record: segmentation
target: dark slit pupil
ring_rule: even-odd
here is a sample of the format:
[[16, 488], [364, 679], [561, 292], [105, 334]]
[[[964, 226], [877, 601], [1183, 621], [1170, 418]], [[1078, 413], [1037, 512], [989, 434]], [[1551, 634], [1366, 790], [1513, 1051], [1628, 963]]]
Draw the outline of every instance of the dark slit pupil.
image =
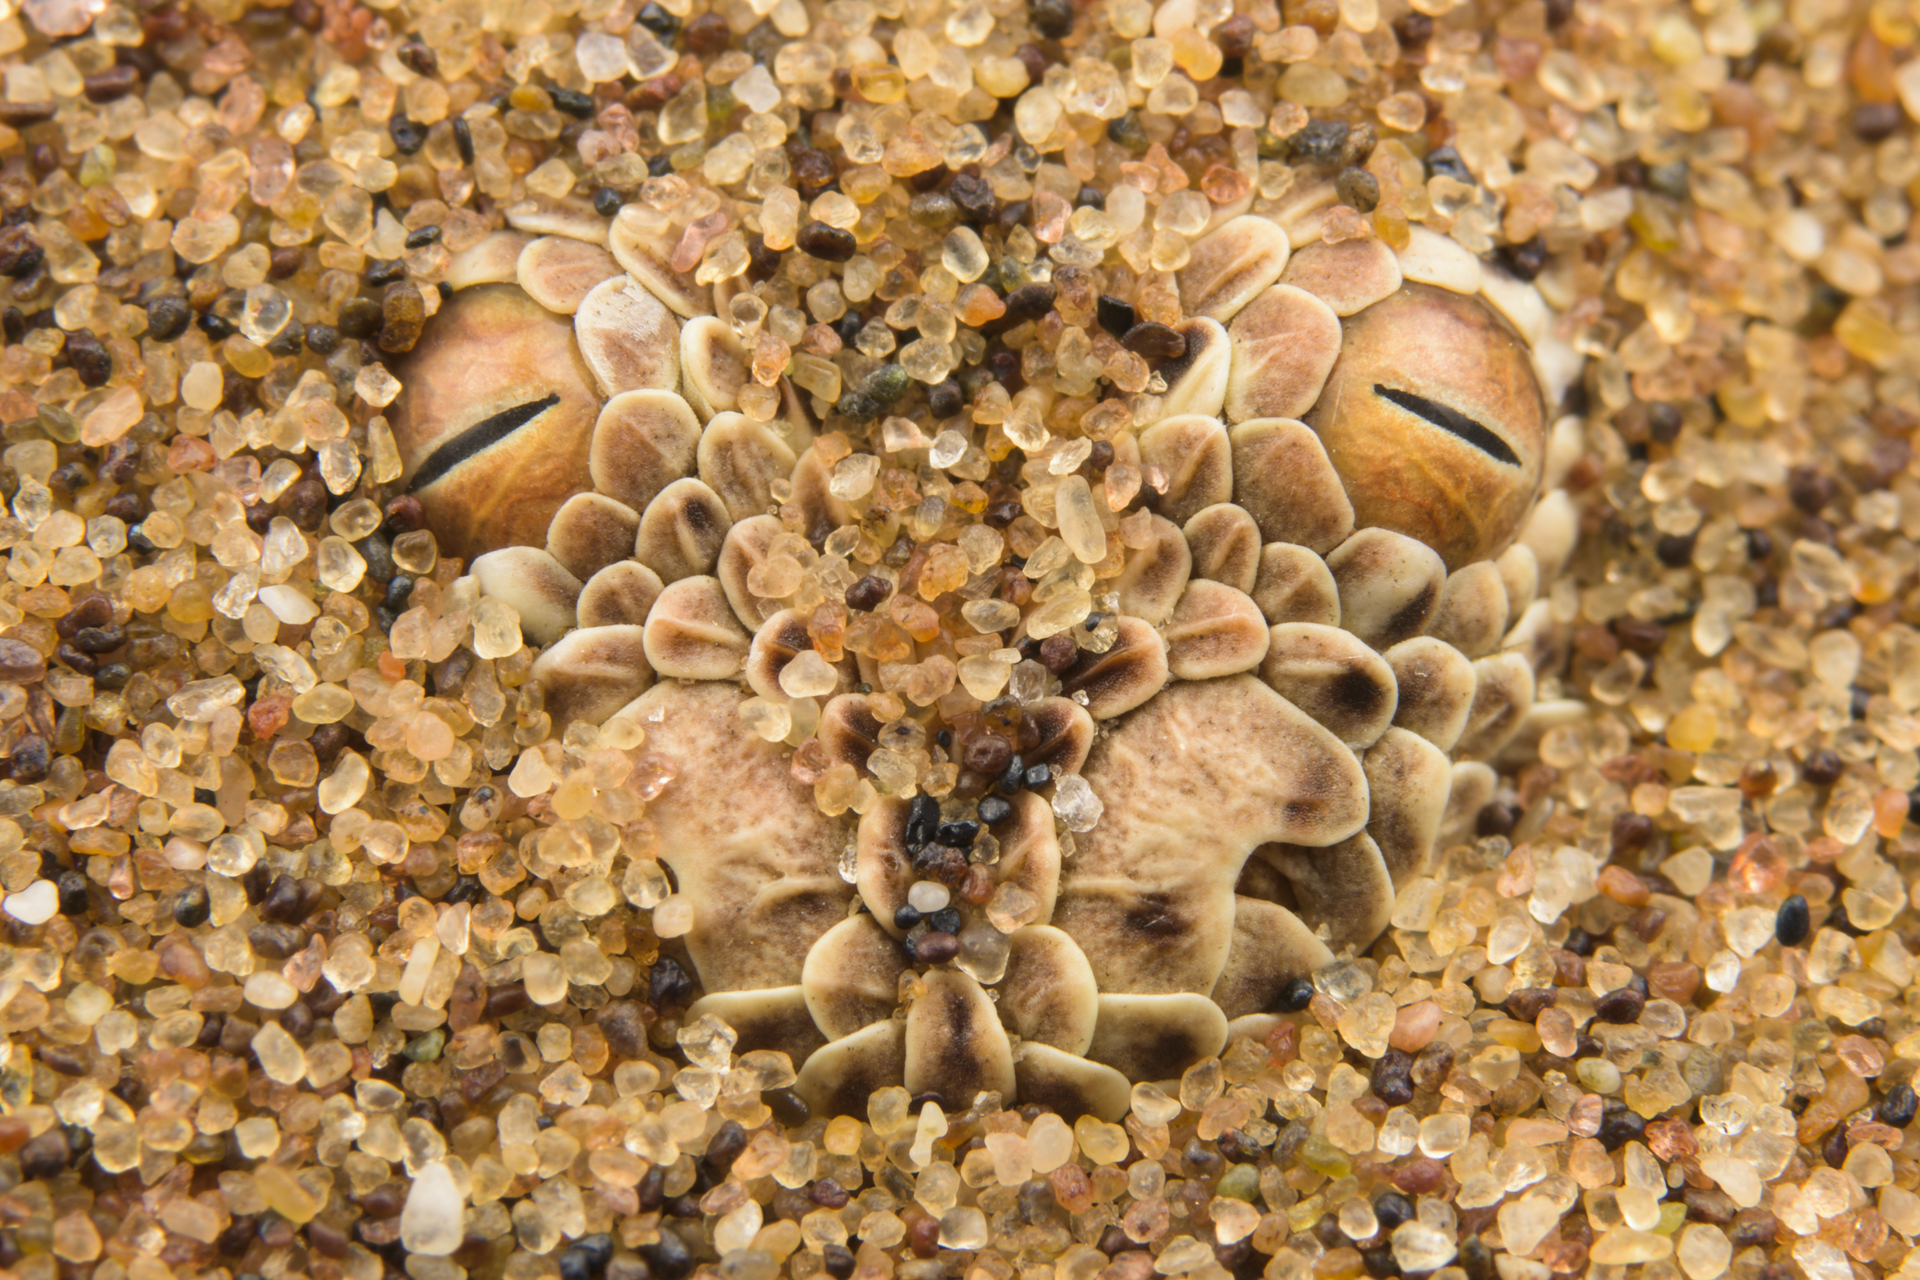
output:
[[1497, 460], [1516, 467], [1520, 466], [1520, 460], [1506, 441], [1478, 422], [1452, 408], [1413, 393], [1375, 384], [1375, 393], [1404, 409], [1465, 440]]
[[408, 492], [415, 492], [426, 487], [458, 466], [501, 440], [560, 402], [559, 395], [551, 393], [542, 399], [518, 405], [486, 418], [447, 442], [433, 452], [411, 482]]

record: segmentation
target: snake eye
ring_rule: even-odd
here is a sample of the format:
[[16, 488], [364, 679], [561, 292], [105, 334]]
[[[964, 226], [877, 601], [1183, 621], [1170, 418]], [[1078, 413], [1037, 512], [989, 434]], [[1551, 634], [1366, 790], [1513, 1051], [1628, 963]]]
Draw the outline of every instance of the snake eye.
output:
[[589, 447], [600, 404], [591, 373], [580, 354], [571, 318], [547, 311], [516, 285], [496, 284], [460, 290], [434, 317], [420, 343], [396, 371], [405, 388], [389, 411], [407, 490], [419, 498], [444, 554], [468, 558], [505, 546], [544, 546], [550, 521], [567, 498], [590, 489]]
[[436, 448], [414, 475], [409, 487], [410, 491], [417, 491], [428, 487], [464, 462], [503, 440], [550, 408], [560, 403], [560, 396], [550, 393], [540, 399], [517, 405], [488, 417]]
[[1543, 399], [1526, 344], [1504, 320], [1478, 298], [1420, 284], [1410, 284], [1344, 320], [1342, 353], [1308, 419], [1344, 482], [1359, 527], [1378, 526], [1410, 536], [1439, 551], [1450, 570], [1499, 553], [1513, 539], [1535, 498], [1541, 479], [1547, 432]]
[[1414, 393], [1376, 384], [1373, 389], [1376, 394], [1423, 418], [1444, 430], [1450, 431], [1499, 461], [1515, 466], [1521, 465], [1520, 460], [1505, 440], [1470, 417], [1447, 406]]

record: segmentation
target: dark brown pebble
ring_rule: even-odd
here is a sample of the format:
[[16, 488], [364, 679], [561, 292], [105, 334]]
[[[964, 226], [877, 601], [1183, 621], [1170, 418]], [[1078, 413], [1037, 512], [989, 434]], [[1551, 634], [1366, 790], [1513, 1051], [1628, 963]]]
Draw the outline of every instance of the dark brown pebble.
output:
[[1660, 933], [1668, 918], [1668, 913], [1659, 907], [1649, 905], [1639, 909], [1631, 918], [1629, 924], [1634, 933], [1646, 942], [1652, 942]]
[[1535, 1021], [1541, 1012], [1557, 1003], [1558, 993], [1553, 987], [1543, 988], [1522, 988], [1510, 991], [1505, 1002], [1505, 1008], [1509, 1016], [1516, 1020], [1530, 1023]]
[[732, 31], [729, 22], [721, 14], [710, 12], [690, 20], [683, 31], [689, 52], [703, 57], [723, 51], [732, 40]]
[[1641, 1141], [1645, 1136], [1646, 1122], [1640, 1115], [1620, 1105], [1604, 1112], [1599, 1130], [1595, 1136], [1608, 1152], [1620, 1150], [1628, 1141]]
[[929, 388], [929, 411], [935, 418], [943, 419], [955, 416], [965, 407], [965, 392], [954, 379], [948, 379]]
[[105, 627], [112, 622], [113, 613], [111, 599], [96, 593], [87, 596], [74, 603], [70, 611], [56, 622], [56, 631], [64, 639], [72, 639], [85, 629]]
[[63, 1128], [56, 1126], [22, 1146], [16, 1154], [22, 1172], [28, 1179], [47, 1180], [65, 1172], [72, 1160], [73, 1155], [71, 1145]]
[[1370, 213], [1377, 207], [1380, 197], [1380, 190], [1377, 178], [1366, 170], [1355, 167], [1349, 167], [1341, 171], [1336, 181], [1336, 192], [1341, 202], [1361, 213]]
[[816, 220], [801, 229], [795, 240], [796, 247], [813, 257], [833, 263], [844, 263], [854, 256], [858, 246], [855, 237], [850, 231]]
[[1897, 103], [1864, 103], [1854, 109], [1851, 126], [1858, 137], [1869, 143], [1877, 143], [1891, 136], [1900, 126], [1904, 118], [1902, 109]]
[[864, 612], [873, 610], [886, 601], [893, 592], [893, 584], [886, 578], [876, 575], [866, 575], [847, 588], [844, 594], [845, 602], [850, 609]]
[[[146, 514], [146, 505], [138, 493], [120, 493], [107, 500], [103, 514], [111, 515], [130, 525], [141, 524]], [[107, 474], [113, 468], [110, 462], [102, 471], [102, 478], [111, 483], [124, 483]]]
[[949, 185], [947, 193], [963, 214], [975, 222], [985, 221], [993, 216], [997, 206], [997, 201], [990, 183], [985, 179], [964, 172], [954, 176]]
[[389, 531], [397, 535], [418, 530], [424, 526], [425, 521], [423, 507], [419, 499], [409, 494], [403, 494], [390, 500], [384, 509], [385, 520]]
[[[936, 881], [956, 890], [965, 882], [970, 869], [966, 854], [960, 850], [936, 844], [927, 846], [914, 860], [915, 871], [923, 878]], [[924, 961], [929, 958], [922, 950], [919, 955]], [[927, 937], [937, 936], [930, 933]]]
[[304, 932], [294, 926], [268, 922], [256, 926], [248, 932], [248, 942], [255, 952], [272, 960], [285, 961], [305, 946], [306, 938]]
[[57, 1045], [46, 1045], [36, 1050], [36, 1057], [50, 1069], [59, 1074], [71, 1077], [85, 1075], [89, 1069], [86, 1057], [73, 1048]]
[[748, 1138], [745, 1129], [737, 1121], [729, 1119], [724, 1122], [709, 1140], [705, 1158], [709, 1166], [718, 1174], [724, 1174], [745, 1150]]
[[18, 277], [32, 270], [44, 261], [44, 251], [30, 225], [23, 223], [0, 230], [0, 275]]
[[1445, 1168], [1439, 1161], [1426, 1157], [1417, 1157], [1389, 1174], [1389, 1178], [1398, 1190], [1408, 1195], [1424, 1195], [1435, 1191], [1444, 1186], [1447, 1178]]
[[339, 724], [319, 726], [308, 741], [323, 764], [334, 760], [348, 744], [352, 731]]
[[1519, 810], [1515, 805], [1496, 799], [1482, 808], [1476, 818], [1475, 831], [1482, 836], [1508, 835], [1515, 829], [1519, 816]]
[[122, 64], [109, 67], [85, 77], [83, 81], [83, 93], [88, 100], [97, 104], [109, 103], [124, 97], [135, 90], [140, 82], [140, 74], [137, 67]]
[[1442, 1042], [1436, 1042], [1425, 1049], [1415, 1058], [1411, 1071], [1412, 1079], [1418, 1087], [1436, 1091], [1451, 1072], [1454, 1061], [1454, 1053], [1450, 1046]]
[[1345, 122], [1330, 120], [1312, 120], [1304, 127], [1289, 136], [1286, 141], [1290, 158], [1297, 163], [1329, 168], [1339, 163], [1346, 150], [1351, 126]]
[[1413, 1059], [1404, 1051], [1390, 1047], [1374, 1065], [1371, 1073], [1370, 1088], [1373, 1095], [1389, 1106], [1405, 1105], [1414, 1099], [1414, 1090], [1411, 1074]]
[[1034, 32], [1051, 40], [1057, 40], [1067, 36], [1071, 33], [1075, 9], [1069, 0], [1030, 0], [1027, 7], [1029, 25]]
[[1013, 752], [1012, 745], [1004, 737], [992, 733], [977, 735], [968, 741], [963, 750], [962, 762], [967, 769], [983, 774], [996, 775], [1004, 771], [1011, 760]]
[[791, 162], [794, 181], [803, 199], [810, 201], [834, 185], [839, 177], [832, 158], [815, 148], [804, 148], [791, 155]]
[[1038, 46], [1028, 41], [1017, 48], [1014, 56], [1021, 60], [1028, 70], [1031, 82], [1035, 84], [1041, 83], [1050, 65], [1050, 61], [1047, 56]]
[[416, 74], [428, 78], [437, 76], [437, 58], [430, 47], [418, 39], [413, 39], [402, 44], [399, 48], [396, 56], [401, 63]]
[[1391, 24], [1402, 50], [1416, 50], [1425, 45], [1432, 35], [1434, 23], [1430, 16], [1416, 12], [1411, 12]]
[[1012, 322], [1037, 319], [1045, 315], [1053, 307], [1057, 294], [1057, 287], [1049, 282], [1038, 282], [1020, 286], [1008, 294], [1005, 301], [1007, 319]]
[[641, 1058], [647, 1054], [647, 1026], [642, 1005], [632, 1000], [615, 1000], [603, 1007], [596, 1015], [596, 1020], [603, 1035], [614, 1052], [625, 1058]]
[[50, 473], [47, 483], [49, 488], [58, 495], [64, 497], [72, 497], [90, 482], [92, 477], [87, 468], [78, 462], [68, 462], [58, 466]]
[[340, 334], [353, 340], [370, 340], [379, 334], [383, 321], [383, 311], [380, 303], [368, 298], [354, 298], [343, 304], [340, 310], [337, 328]]
[[1657, 401], [1648, 405], [1646, 417], [1648, 438], [1657, 444], [1670, 445], [1676, 441], [1684, 423], [1684, 418], [1679, 409], [1669, 402]]
[[1715, 1188], [1699, 1188], [1688, 1186], [1683, 1191], [1682, 1198], [1687, 1208], [1689, 1219], [1723, 1226], [1732, 1221], [1738, 1211], [1738, 1206], [1726, 1193]]
[[915, 945], [914, 951], [917, 961], [931, 965], [945, 963], [957, 956], [959, 948], [957, 937], [949, 933], [929, 932], [921, 937]]
[[1801, 765], [1801, 776], [1810, 784], [1817, 787], [1830, 787], [1839, 780], [1845, 769], [1844, 762], [1838, 753], [1829, 748], [1819, 748], [1806, 756]]
[[507, 1016], [528, 1008], [531, 1002], [522, 984], [515, 983], [489, 989], [485, 1009], [485, 1016], [491, 1019]]
[[[141, 446], [124, 436], [108, 446], [98, 472], [99, 479], [113, 485], [124, 486], [132, 483], [137, 475], [141, 456]], [[109, 500], [109, 504], [131, 496], [137, 501], [137, 495], [117, 494]], [[109, 509], [107, 513], [118, 516], [118, 512]]]
[[1220, 49], [1224, 58], [1243, 58], [1252, 51], [1258, 31], [1252, 19], [1244, 14], [1237, 14], [1213, 28], [1212, 39]]
[[1913, 456], [1912, 446], [1904, 439], [1882, 436], [1876, 438], [1870, 447], [1864, 469], [1872, 488], [1885, 487], [1906, 470]]
[[164, 295], [148, 304], [148, 336], [158, 341], [171, 341], [183, 334], [193, 317], [192, 310], [183, 298], [173, 295]]
[[316, 478], [310, 477], [295, 482], [282, 499], [283, 513], [305, 532], [317, 532], [327, 515], [328, 494], [324, 484]]
[[928, 1259], [934, 1257], [937, 1251], [940, 1226], [939, 1220], [930, 1215], [915, 1217], [908, 1227], [908, 1243], [911, 1251], [917, 1258]]
[[1645, 849], [1651, 841], [1654, 834], [1654, 826], [1651, 819], [1642, 814], [1629, 811], [1616, 815], [1611, 828], [1611, 852], [1616, 858], [1625, 853], [1633, 853]]
[[106, 386], [113, 373], [113, 359], [104, 345], [89, 328], [78, 328], [67, 335], [67, 361], [80, 376], [84, 386]]
[[125, 628], [117, 626], [109, 626], [81, 628], [75, 635], [72, 642], [79, 651], [96, 656], [113, 652], [124, 646], [127, 639]]
[[1820, 472], [1814, 464], [1802, 464], [1791, 468], [1788, 479], [1788, 495], [1793, 504], [1808, 515], [1818, 515], [1835, 496], [1837, 486], [1833, 478]]
[[93, 657], [81, 651], [70, 642], [60, 644], [55, 651], [55, 659], [61, 664], [83, 675], [91, 676], [97, 674], [98, 664]]
[[290, 876], [283, 875], [276, 878], [259, 908], [260, 915], [266, 920], [282, 924], [295, 924], [299, 917], [304, 897], [299, 882]]
[[1230, 1273], [1237, 1272], [1253, 1255], [1252, 1245], [1248, 1240], [1242, 1239], [1229, 1244], [1215, 1244], [1214, 1249], [1215, 1259], [1221, 1268]]
[[46, 780], [50, 773], [52, 754], [49, 745], [44, 738], [38, 735], [28, 734], [15, 741], [9, 762], [12, 781], [23, 784], [33, 784]]
[[53, 99], [32, 102], [0, 102], [0, 123], [18, 129], [45, 122], [53, 118], [57, 110], [57, 104]]
[[378, 342], [381, 350], [390, 353], [409, 352], [418, 340], [426, 319], [424, 296], [411, 280], [401, 280], [387, 286], [383, 296], [382, 321]]
[[1841, 1126], [1836, 1126], [1826, 1137], [1821, 1154], [1829, 1167], [1837, 1169], [1843, 1165], [1851, 1148], [1852, 1142], [1847, 1129]]
[[378, 1185], [363, 1195], [356, 1198], [356, 1202], [369, 1217], [383, 1219], [395, 1217], [403, 1210], [407, 1196], [407, 1185], [397, 1181], [388, 1181]]
[[231, 1225], [217, 1236], [213, 1246], [216, 1256], [235, 1258], [244, 1255], [254, 1242], [259, 1221], [255, 1215], [243, 1215], [235, 1218]]
[[1655, 547], [1656, 558], [1664, 566], [1677, 569], [1689, 567], [1697, 540], [1694, 534], [1682, 535], [1667, 535], [1660, 538]]
[[772, 1219], [799, 1222], [818, 1207], [804, 1189], [792, 1189], [777, 1187], [774, 1192], [768, 1206], [767, 1218]]
[[1155, 321], [1146, 321], [1137, 324], [1124, 335], [1121, 341], [1124, 348], [1148, 359], [1173, 359], [1185, 355], [1187, 344], [1185, 336], [1169, 326]]
[[314, 1031], [316, 1023], [315, 1015], [305, 1004], [296, 1002], [283, 1011], [280, 1018], [281, 1028], [298, 1041], [306, 1041]]
[[1594, 1006], [1595, 1016], [1605, 1022], [1622, 1025], [1637, 1022], [1644, 1008], [1646, 997], [1630, 985], [1608, 993], [1597, 1000]]
[[503, 1063], [494, 1060], [461, 1074], [459, 1081], [459, 1096], [468, 1103], [475, 1104], [492, 1092], [506, 1076], [507, 1072]]
[[326, 1258], [337, 1259], [346, 1257], [352, 1242], [345, 1232], [318, 1219], [309, 1224], [307, 1232], [308, 1240], [314, 1252]]
[[1650, 995], [1673, 1000], [1683, 1005], [1690, 1002], [1698, 988], [1702, 975], [1698, 966], [1684, 961], [1655, 962], [1648, 967], [1647, 976]]
[[1040, 643], [1039, 661], [1052, 673], [1058, 675], [1071, 668], [1079, 656], [1079, 649], [1068, 633], [1057, 633]]
[[1547, 264], [1549, 256], [1543, 239], [1537, 236], [1524, 242], [1501, 246], [1498, 255], [1499, 262], [1515, 277], [1530, 282], [1536, 279]]
[[[278, 247], [271, 252], [268, 270], [268, 278], [277, 280], [286, 279], [298, 274], [305, 261], [304, 249], [300, 246], [292, 245]], [[298, 332], [297, 327], [290, 332]]]
[[1555, 964], [1555, 986], [1560, 987], [1577, 987], [1585, 984], [1585, 958], [1572, 950], [1562, 948], [1554, 950], [1551, 954]]

